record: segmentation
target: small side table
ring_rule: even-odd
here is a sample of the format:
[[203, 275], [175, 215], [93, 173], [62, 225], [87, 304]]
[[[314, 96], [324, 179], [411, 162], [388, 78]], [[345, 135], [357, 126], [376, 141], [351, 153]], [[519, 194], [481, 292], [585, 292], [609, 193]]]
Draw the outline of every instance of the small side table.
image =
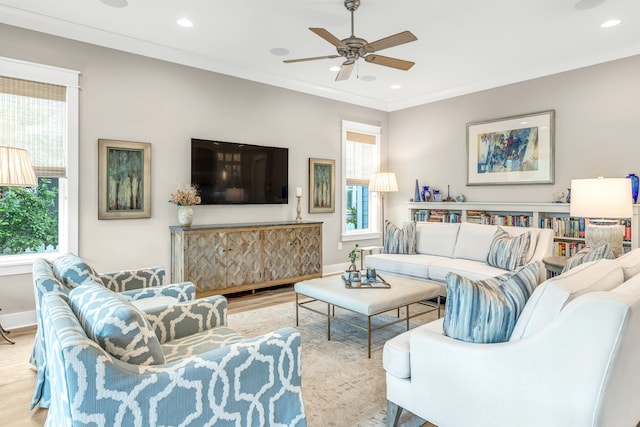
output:
[[361, 264], [361, 270], [364, 269], [364, 257], [366, 251], [368, 255], [372, 254], [375, 249], [379, 248], [379, 246], [369, 246], [367, 247], [358, 247], [358, 251], [360, 256]]
[[547, 278], [553, 277], [561, 273], [564, 268], [566, 261], [569, 258], [565, 256], [553, 256], [542, 259], [542, 261], [547, 271]]

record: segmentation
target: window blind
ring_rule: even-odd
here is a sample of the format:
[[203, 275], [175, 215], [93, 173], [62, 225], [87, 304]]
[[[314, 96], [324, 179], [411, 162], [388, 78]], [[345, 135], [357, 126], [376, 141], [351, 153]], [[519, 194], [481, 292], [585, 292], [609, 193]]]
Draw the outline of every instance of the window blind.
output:
[[67, 124], [66, 86], [54, 85], [45, 83], [0, 76], [0, 145], [26, 149], [29, 153], [36, 175], [42, 177], [66, 177], [66, 148]]

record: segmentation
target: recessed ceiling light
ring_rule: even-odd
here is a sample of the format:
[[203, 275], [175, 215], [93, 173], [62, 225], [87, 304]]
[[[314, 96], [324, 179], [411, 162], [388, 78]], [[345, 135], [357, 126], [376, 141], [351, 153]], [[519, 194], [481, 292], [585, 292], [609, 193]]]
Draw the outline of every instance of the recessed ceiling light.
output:
[[527, 121], [524, 121], [520, 122], [520, 124], [524, 125], [528, 123]]
[[129, 1], [125, 0], [100, 0], [102, 3], [108, 6], [118, 8], [122, 8], [127, 6]]
[[289, 54], [290, 53], [288, 49], [284, 48], [274, 48], [270, 50], [270, 53], [277, 56], [285, 56]]
[[395, 84], [390, 87], [390, 88], [395, 90], [396, 89], [400, 89], [401, 87], [401, 85], [397, 84]]
[[609, 28], [614, 27], [620, 24], [621, 22], [620, 20], [616, 19], [610, 19], [601, 24], [601, 28]]
[[192, 21], [186, 18], [182, 18], [177, 20], [177, 24], [182, 27], [186, 28], [190, 28], [194, 25]]
[[333, 72], [337, 72], [340, 71], [341, 67], [339, 66], [331, 66], [329, 70]]
[[580, 0], [575, 4], [574, 8], [578, 10], [585, 10], [589, 9], [594, 8], [602, 4], [606, 0]]
[[376, 76], [370, 75], [367, 75], [360, 77], [360, 80], [368, 82], [377, 80], [376, 79]]

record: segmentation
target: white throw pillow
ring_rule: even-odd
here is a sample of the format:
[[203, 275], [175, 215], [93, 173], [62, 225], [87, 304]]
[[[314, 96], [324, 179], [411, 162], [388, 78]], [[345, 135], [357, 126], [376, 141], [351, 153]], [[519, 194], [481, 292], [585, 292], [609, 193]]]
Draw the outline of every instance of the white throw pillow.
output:
[[596, 291], [609, 291], [623, 283], [623, 275], [622, 268], [613, 260], [600, 260], [581, 265], [567, 272], [547, 280], [536, 289], [526, 305], [511, 335], [510, 341], [521, 339], [542, 329], [551, 322], [569, 302], [581, 295]]
[[624, 279], [626, 281], [640, 273], [640, 249], [636, 249], [631, 251], [616, 259], [616, 261], [619, 265], [623, 267]]

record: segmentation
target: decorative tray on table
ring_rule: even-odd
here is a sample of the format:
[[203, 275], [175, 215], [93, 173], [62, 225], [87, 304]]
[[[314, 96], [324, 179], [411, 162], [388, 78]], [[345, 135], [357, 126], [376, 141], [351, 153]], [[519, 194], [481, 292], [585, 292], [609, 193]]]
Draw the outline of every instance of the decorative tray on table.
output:
[[374, 278], [368, 278], [365, 276], [362, 277], [360, 281], [353, 281], [346, 279], [343, 274], [342, 278], [345, 284], [345, 287], [349, 289], [388, 289], [392, 286], [387, 282], [379, 275]]

